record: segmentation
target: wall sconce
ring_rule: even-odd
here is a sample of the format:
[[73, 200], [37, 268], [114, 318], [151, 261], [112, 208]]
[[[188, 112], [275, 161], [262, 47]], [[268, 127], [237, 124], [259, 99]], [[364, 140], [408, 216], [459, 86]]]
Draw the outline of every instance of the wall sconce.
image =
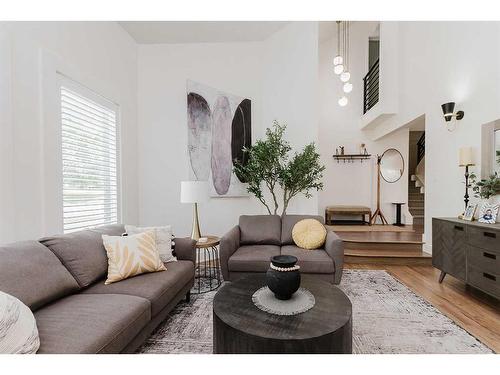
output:
[[455, 113], [454, 114], [455, 102], [450, 102], [441, 105], [444, 117], [446, 122], [450, 122], [453, 117], [455, 117], [457, 121], [463, 119], [464, 115], [464, 111], [459, 111]]

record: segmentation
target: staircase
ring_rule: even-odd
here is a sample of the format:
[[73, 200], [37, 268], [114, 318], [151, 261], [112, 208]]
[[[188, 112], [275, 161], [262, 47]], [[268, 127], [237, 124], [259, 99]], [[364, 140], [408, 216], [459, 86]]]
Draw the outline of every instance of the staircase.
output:
[[408, 207], [409, 211], [413, 217], [413, 226], [424, 227], [424, 213], [425, 215], [424, 207], [425, 203], [424, 196], [424, 186], [417, 186], [418, 180], [413, 181], [413, 175], [412, 179], [409, 184], [408, 189]]
[[422, 251], [423, 242], [421, 233], [416, 231], [404, 232], [384, 232], [376, 231], [372, 232], [368, 231], [362, 232], [344, 232], [340, 229], [336, 229], [336, 234], [343, 240], [344, 246], [344, 259], [346, 263], [365, 264], [410, 265], [431, 265], [431, 256]]
[[416, 165], [414, 173], [409, 180], [408, 193], [408, 207], [409, 211], [413, 217], [413, 226], [423, 230], [425, 213], [424, 211], [425, 203], [424, 199], [425, 187], [425, 132], [419, 138], [417, 142], [417, 151], [416, 155], [410, 155], [410, 157], [416, 157]]

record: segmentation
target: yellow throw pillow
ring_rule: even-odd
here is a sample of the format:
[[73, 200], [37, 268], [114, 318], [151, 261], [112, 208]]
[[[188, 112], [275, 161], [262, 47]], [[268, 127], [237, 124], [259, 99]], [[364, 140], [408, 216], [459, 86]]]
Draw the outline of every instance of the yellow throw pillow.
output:
[[292, 230], [292, 236], [293, 240], [297, 246], [301, 248], [310, 250], [320, 248], [325, 242], [327, 233], [326, 229], [322, 223], [315, 219], [303, 219], [295, 224]]
[[109, 284], [135, 276], [144, 273], [162, 271], [167, 269], [161, 260], [156, 245], [155, 231], [152, 230], [138, 234], [127, 236], [114, 236], [102, 235], [103, 243], [107, 253], [108, 259], [108, 275], [105, 284]]

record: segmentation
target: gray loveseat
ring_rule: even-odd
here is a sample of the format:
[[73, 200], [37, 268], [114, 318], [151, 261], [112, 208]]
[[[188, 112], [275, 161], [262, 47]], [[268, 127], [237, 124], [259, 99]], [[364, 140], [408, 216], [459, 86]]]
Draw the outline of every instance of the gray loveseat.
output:
[[17, 297], [34, 311], [41, 343], [38, 353], [109, 353], [132, 352], [137, 349], [180, 300], [187, 297], [194, 281], [195, 240], [175, 238], [175, 251], [178, 261], [167, 263], [167, 271], [145, 274], [104, 286], [107, 270], [107, 256], [101, 240], [101, 234], [120, 235], [125, 231], [123, 225], [111, 225], [64, 235], [44, 238], [38, 241], [24, 241], [0, 247], [0, 290]]
[[344, 252], [342, 240], [332, 231], [328, 231], [326, 241], [323, 249], [311, 250], [304, 250], [295, 245], [292, 238], [292, 228], [300, 220], [307, 218], [314, 218], [323, 223], [323, 218], [319, 216], [305, 215], [287, 215], [282, 217], [275, 215], [260, 215], [248, 216], [242, 215], [239, 220], [239, 224], [233, 228], [222, 237], [220, 247], [221, 266], [224, 279], [232, 281], [249, 274], [266, 272], [269, 267], [271, 257], [280, 254], [292, 255], [298, 258], [298, 264], [301, 268], [301, 273], [310, 274], [334, 284], [339, 284], [342, 276]]

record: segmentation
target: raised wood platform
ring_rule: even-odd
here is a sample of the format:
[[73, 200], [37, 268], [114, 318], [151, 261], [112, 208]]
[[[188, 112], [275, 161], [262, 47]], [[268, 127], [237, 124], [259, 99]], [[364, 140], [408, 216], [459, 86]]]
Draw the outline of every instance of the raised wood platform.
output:
[[[349, 230], [344, 232], [339, 226], [335, 226], [335, 231], [343, 241], [345, 252], [345, 263], [374, 264], [401, 265], [431, 265], [432, 259], [431, 255], [423, 251], [422, 233], [419, 231], [381, 231], [376, 229], [372, 231], [353, 232]], [[372, 226], [376, 228], [379, 226]]]

